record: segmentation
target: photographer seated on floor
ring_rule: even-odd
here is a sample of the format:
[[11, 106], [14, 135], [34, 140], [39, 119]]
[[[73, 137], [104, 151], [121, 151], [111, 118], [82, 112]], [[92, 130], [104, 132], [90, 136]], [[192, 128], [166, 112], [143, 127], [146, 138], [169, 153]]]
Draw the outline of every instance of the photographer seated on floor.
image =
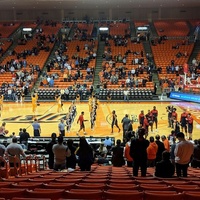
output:
[[109, 163], [109, 158], [107, 156], [108, 151], [106, 147], [105, 145], [104, 147], [104, 143], [101, 143], [99, 149], [98, 147], [95, 159], [95, 162], [99, 164], [101, 164], [108, 165]]

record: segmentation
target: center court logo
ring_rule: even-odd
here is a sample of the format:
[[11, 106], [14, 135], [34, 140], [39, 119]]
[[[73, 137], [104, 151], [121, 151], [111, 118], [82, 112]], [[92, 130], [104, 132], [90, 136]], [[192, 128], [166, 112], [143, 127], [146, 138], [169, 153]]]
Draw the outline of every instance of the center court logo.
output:
[[62, 114], [48, 113], [50, 114], [40, 115], [20, 115], [7, 118], [2, 119], [2, 121], [6, 122], [7, 123], [32, 123], [34, 118], [37, 118], [40, 123], [57, 123], [59, 120], [64, 119], [65, 119], [66, 114]]

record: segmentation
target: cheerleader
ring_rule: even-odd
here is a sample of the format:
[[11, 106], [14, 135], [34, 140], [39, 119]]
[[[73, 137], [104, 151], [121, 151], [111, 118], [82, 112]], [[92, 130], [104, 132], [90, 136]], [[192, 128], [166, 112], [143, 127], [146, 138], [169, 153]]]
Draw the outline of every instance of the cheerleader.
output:
[[57, 111], [58, 113], [61, 112], [62, 107], [61, 96], [62, 95], [57, 94], [55, 97], [55, 99], [57, 103]]
[[37, 106], [37, 98], [34, 93], [32, 96], [32, 112], [35, 114]]

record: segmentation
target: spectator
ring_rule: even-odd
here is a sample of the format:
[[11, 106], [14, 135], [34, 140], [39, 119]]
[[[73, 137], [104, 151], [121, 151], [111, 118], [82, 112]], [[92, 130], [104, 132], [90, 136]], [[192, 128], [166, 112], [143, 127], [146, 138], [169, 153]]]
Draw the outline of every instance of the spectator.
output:
[[170, 158], [170, 153], [168, 151], [164, 151], [162, 154], [162, 160], [156, 164], [155, 175], [156, 177], [167, 178], [172, 178], [174, 174], [175, 170], [175, 168], [173, 164], [171, 163]]
[[108, 136], [107, 136], [104, 141], [104, 146], [107, 147], [108, 150], [111, 149], [113, 143], [110, 137]]
[[191, 157], [194, 151], [194, 147], [192, 143], [188, 141], [185, 140], [185, 135], [181, 132], [179, 132], [176, 136], [176, 137], [179, 141], [180, 142], [176, 144], [176, 147], [174, 152], [175, 154], [176, 172], [178, 177], [184, 176], [182, 177], [187, 177], [187, 171], [189, 164], [191, 160]]
[[27, 147], [28, 143], [28, 138], [30, 138], [30, 136], [28, 132], [27, 132], [25, 128], [24, 128], [22, 133], [20, 135], [20, 144], [26, 145], [24, 146]]
[[121, 140], [118, 139], [116, 143], [116, 146], [112, 148], [112, 163], [114, 167], [122, 167], [125, 163], [125, 161], [123, 155], [124, 155], [123, 150], [124, 150], [122, 146], [121, 145]]
[[154, 167], [155, 165], [156, 155], [158, 150], [158, 146], [154, 140], [154, 137], [151, 136], [150, 139], [150, 143], [147, 149], [147, 156], [148, 160], [147, 163], [148, 167]]
[[127, 167], [132, 167], [133, 163], [133, 159], [130, 155], [130, 148], [131, 142], [131, 138], [127, 138], [128, 141], [127, 142], [125, 146], [124, 155], [125, 159], [126, 157], [127, 163]]
[[129, 101], [129, 91], [126, 87], [124, 91], [123, 90], [124, 96], [124, 101]]
[[57, 143], [56, 140], [56, 133], [52, 133], [51, 136], [51, 141], [47, 144], [46, 149], [46, 150], [49, 155], [48, 163], [49, 169], [53, 169], [54, 165], [54, 154], [52, 150], [53, 145]]
[[68, 147], [71, 152], [71, 154], [68, 158], [67, 156], [66, 159], [67, 164], [66, 165], [67, 169], [70, 168], [75, 169], [76, 167], [76, 158], [75, 154], [76, 148], [73, 144], [73, 140], [72, 139], [68, 139], [67, 144]]
[[197, 168], [197, 167], [200, 168], [200, 138], [197, 142], [197, 145], [194, 146], [194, 150], [193, 157], [191, 164], [192, 167]]
[[156, 156], [156, 162], [158, 162], [162, 160], [162, 154], [165, 150], [165, 148], [163, 142], [160, 141], [160, 135], [156, 135], [155, 137], [156, 141], [155, 141], [158, 146], [158, 150]]
[[172, 142], [170, 150], [170, 158], [173, 165], [175, 165], [175, 156], [174, 151], [176, 147], [176, 139], [174, 136], [172, 139]]
[[5, 148], [6, 149], [4, 145], [2, 144], [0, 144], [0, 156], [3, 157], [5, 152]]
[[109, 162], [107, 158], [107, 154], [108, 150], [107, 149], [104, 145], [104, 143], [101, 143], [99, 148], [97, 150], [98, 154], [96, 158], [95, 157], [95, 161], [99, 164], [108, 164]]
[[167, 150], [169, 153], [170, 149], [170, 145], [169, 141], [164, 134], [163, 136], [162, 134], [161, 138], [164, 145], [166, 151]]
[[85, 137], [81, 137], [80, 140], [79, 146], [77, 150], [76, 149], [76, 154], [78, 157], [78, 163], [80, 167], [81, 171], [91, 171], [91, 165], [93, 164], [94, 160], [93, 151], [92, 147], [88, 144]]
[[146, 176], [147, 164], [147, 150], [146, 152], [148, 145], [149, 147], [149, 141], [144, 138], [145, 133], [145, 129], [144, 128], [140, 128], [138, 131], [138, 134], [139, 138], [135, 139], [132, 140], [130, 150], [130, 155], [133, 159], [134, 160], [133, 165], [133, 176], [138, 176], [138, 172], [140, 166], [141, 169], [141, 174], [144, 178]]
[[71, 153], [68, 147], [63, 144], [63, 137], [61, 134], [58, 138], [58, 143], [53, 145], [52, 150], [54, 154], [54, 170], [59, 171], [57, 170], [62, 170], [66, 168], [66, 157], [68, 157], [72, 154]]
[[9, 156], [9, 158], [10, 166], [14, 166], [14, 156], [16, 156], [18, 165], [20, 164], [20, 156], [22, 155], [23, 157], [27, 157], [26, 156], [21, 145], [17, 144], [17, 137], [13, 137], [12, 139], [12, 143], [11, 143], [7, 146], [5, 154]]

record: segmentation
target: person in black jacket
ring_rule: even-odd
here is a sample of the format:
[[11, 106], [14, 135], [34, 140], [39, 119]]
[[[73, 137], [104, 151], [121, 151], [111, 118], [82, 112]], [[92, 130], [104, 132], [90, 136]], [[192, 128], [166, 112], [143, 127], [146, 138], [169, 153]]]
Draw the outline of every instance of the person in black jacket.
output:
[[124, 152], [123, 154], [124, 149], [121, 145], [121, 141], [119, 138], [116, 143], [116, 146], [112, 148], [112, 163], [114, 167], [122, 167], [125, 163], [125, 161], [123, 156]]
[[132, 140], [130, 148], [130, 155], [133, 159], [134, 160], [133, 165], [133, 176], [138, 176], [138, 171], [140, 167], [141, 169], [141, 176], [145, 177], [146, 176], [147, 166], [147, 150], [146, 152], [148, 145], [149, 147], [149, 141], [144, 138], [145, 133], [145, 129], [143, 128], [142, 128], [138, 130], [138, 138]]
[[156, 163], [162, 160], [162, 154], [165, 150], [165, 148], [163, 142], [160, 141], [160, 135], [156, 135], [155, 137], [156, 141], [155, 141], [158, 146], [158, 148], [156, 156], [156, 162], [155, 160]]
[[53, 139], [47, 144], [46, 149], [47, 153], [49, 154], [49, 158], [48, 163], [49, 169], [53, 169], [54, 165], [54, 154], [52, 150], [53, 145], [57, 143], [56, 140], [56, 133], [52, 133], [51, 138]]
[[72, 139], [68, 139], [67, 144], [67, 145], [71, 152], [71, 155], [68, 157], [66, 157], [66, 166], [67, 170], [69, 168], [75, 169], [76, 167], [76, 158], [75, 154], [76, 148], [73, 144], [73, 140]]
[[28, 132], [27, 132], [25, 128], [24, 128], [21, 134], [20, 133], [20, 137], [19, 141], [20, 139], [20, 144], [24, 144], [27, 148], [28, 144], [28, 138], [30, 138], [30, 136]]
[[94, 160], [93, 150], [91, 146], [87, 142], [85, 137], [80, 137], [80, 141], [78, 149], [76, 150], [76, 154], [78, 157], [78, 163], [80, 167], [81, 171], [90, 171], [91, 169], [91, 165], [93, 164]]
[[155, 176], [165, 178], [172, 178], [175, 172], [175, 168], [173, 164], [171, 163], [170, 158], [170, 153], [168, 151], [164, 151], [162, 154], [162, 160], [156, 164], [155, 175]]

